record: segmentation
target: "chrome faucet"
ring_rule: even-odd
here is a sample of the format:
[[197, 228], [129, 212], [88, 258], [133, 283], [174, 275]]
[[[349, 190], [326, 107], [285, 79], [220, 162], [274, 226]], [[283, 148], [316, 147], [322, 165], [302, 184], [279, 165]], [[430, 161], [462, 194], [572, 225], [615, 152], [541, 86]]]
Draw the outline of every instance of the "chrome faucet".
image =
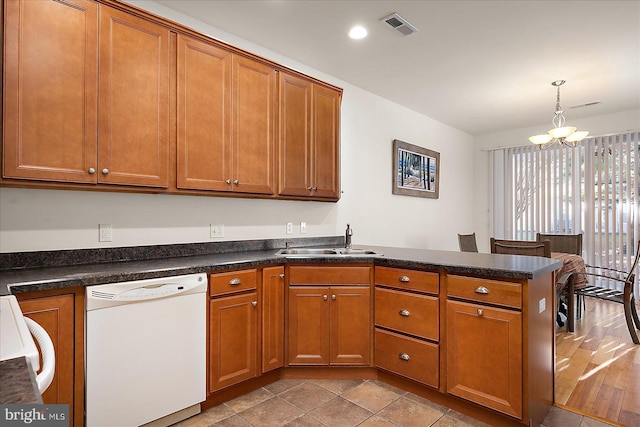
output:
[[353, 230], [351, 229], [349, 224], [347, 224], [347, 226], [345, 234], [345, 248], [347, 249], [351, 249], [352, 247], [352, 243], [351, 243], [353, 232]]

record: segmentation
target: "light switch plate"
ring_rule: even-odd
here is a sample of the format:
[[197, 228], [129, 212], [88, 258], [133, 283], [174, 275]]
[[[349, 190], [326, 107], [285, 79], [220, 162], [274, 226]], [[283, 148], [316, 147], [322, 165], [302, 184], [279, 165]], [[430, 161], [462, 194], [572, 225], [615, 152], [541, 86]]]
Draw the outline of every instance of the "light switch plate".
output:
[[306, 234], [307, 232], [307, 223], [305, 222], [301, 222], [300, 225], [300, 233], [302, 234]]
[[543, 298], [539, 300], [539, 313], [543, 313], [545, 311], [546, 307], [546, 298]]

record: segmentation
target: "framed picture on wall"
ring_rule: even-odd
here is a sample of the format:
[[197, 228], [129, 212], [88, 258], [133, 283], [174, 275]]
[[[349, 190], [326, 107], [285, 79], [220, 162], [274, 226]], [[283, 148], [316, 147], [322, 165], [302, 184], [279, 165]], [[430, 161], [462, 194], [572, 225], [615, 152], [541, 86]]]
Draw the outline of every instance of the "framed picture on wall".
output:
[[440, 153], [396, 139], [393, 142], [393, 176], [392, 193], [395, 194], [438, 199], [439, 195], [439, 185]]

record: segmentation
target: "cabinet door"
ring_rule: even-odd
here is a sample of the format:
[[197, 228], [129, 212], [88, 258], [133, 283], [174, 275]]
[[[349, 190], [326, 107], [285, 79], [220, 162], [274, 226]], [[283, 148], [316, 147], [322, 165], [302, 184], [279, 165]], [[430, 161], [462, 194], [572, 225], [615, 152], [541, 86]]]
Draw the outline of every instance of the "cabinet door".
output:
[[289, 365], [329, 365], [329, 287], [290, 287], [288, 295], [289, 310], [288, 327], [288, 359]]
[[159, 25], [106, 6], [100, 5], [100, 59], [99, 72], [98, 181], [102, 183], [164, 187], [168, 186], [169, 92], [169, 30]]
[[232, 146], [233, 164], [232, 183], [234, 191], [267, 194], [274, 194], [275, 170], [275, 128], [276, 72], [272, 67], [238, 55], [232, 55], [232, 78], [233, 82], [232, 93], [233, 122], [232, 127]]
[[283, 266], [263, 268], [262, 290], [262, 373], [282, 367], [284, 363], [284, 269]]
[[339, 143], [340, 97], [339, 93], [314, 84], [313, 89], [313, 114], [312, 127], [313, 131], [312, 144], [312, 156], [315, 160], [312, 165], [312, 183], [314, 190], [314, 196], [332, 198], [339, 198]]
[[3, 148], [3, 176], [9, 178], [21, 178], [54, 181], [96, 183], [96, 175], [89, 172], [90, 168], [96, 169], [96, 144], [98, 5], [92, 1], [70, 0], [65, 2], [53, 1], [5, 1], [5, 34]]
[[[24, 315], [34, 320], [44, 328], [52, 340], [55, 352], [55, 373], [52, 383], [42, 396], [45, 404], [69, 404], [69, 415], [71, 419], [69, 425], [74, 425], [74, 350], [75, 329], [74, 322], [74, 294], [32, 299], [20, 301], [19, 305]], [[42, 359], [39, 364], [42, 368]]]
[[311, 155], [310, 151], [311, 143], [311, 110], [312, 84], [305, 80], [280, 72], [280, 97], [279, 132], [280, 167], [279, 190], [279, 195], [298, 196], [310, 196], [312, 187], [310, 181], [311, 173]]
[[447, 387], [447, 392], [518, 418], [522, 418], [522, 377], [523, 373], [522, 348], [522, 317], [520, 312], [449, 300], [446, 302], [447, 316]]
[[330, 288], [331, 299], [330, 304], [330, 365], [369, 365], [370, 360], [372, 327], [371, 318], [371, 293], [369, 287], [355, 287], [342, 286]]
[[225, 181], [231, 178], [231, 53], [214, 45], [179, 34], [177, 38], [177, 188], [230, 191], [232, 187]]
[[210, 376], [209, 387], [212, 392], [257, 376], [257, 321], [258, 317], [257, 292], [247, 294], [210, 300]]

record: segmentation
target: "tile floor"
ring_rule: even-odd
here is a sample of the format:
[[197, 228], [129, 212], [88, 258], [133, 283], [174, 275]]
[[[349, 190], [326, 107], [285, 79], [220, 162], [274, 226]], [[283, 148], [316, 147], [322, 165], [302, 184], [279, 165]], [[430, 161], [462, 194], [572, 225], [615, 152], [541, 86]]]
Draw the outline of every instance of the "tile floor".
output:
[[[488, 425], [413, 394], [376, 380], [281, 380], [209, 409], [198, 415], [174, 425], [173, 427], [244, 426], [267, 427], [283, 426], [298, 427], [332, 426], [345, 427], [355, 426], [368, 427], [423, 427], [427, 426], [442, 427], [479, 427]], [[544, 427], [604, 427], [608, 424], [553, 407], [544, 423]]]

